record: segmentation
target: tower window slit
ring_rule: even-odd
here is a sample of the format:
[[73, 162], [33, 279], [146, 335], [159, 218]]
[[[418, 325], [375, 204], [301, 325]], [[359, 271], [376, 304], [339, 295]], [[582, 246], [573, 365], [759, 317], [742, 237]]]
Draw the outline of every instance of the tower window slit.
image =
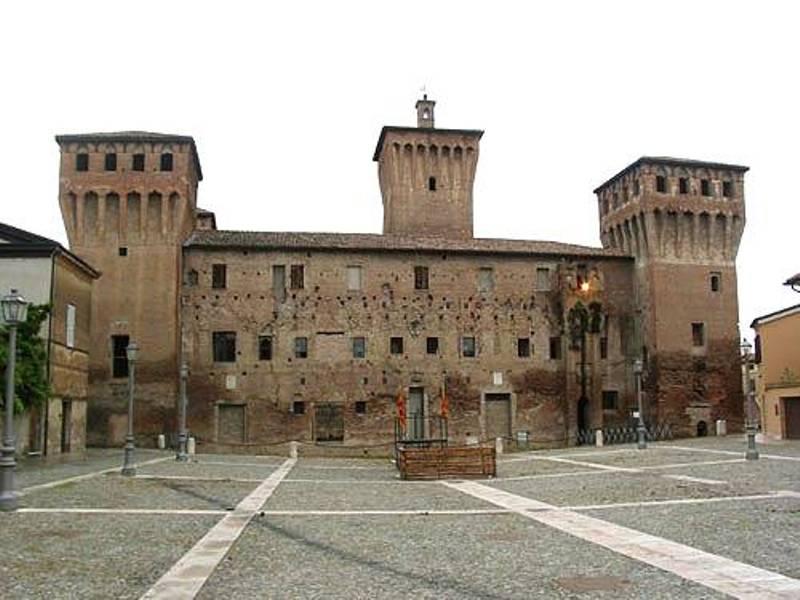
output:
[[428, 187], [429, 191], [436, 191], [437, 187], [437, 184], [436, 177], [431, 176], [428, 180]]

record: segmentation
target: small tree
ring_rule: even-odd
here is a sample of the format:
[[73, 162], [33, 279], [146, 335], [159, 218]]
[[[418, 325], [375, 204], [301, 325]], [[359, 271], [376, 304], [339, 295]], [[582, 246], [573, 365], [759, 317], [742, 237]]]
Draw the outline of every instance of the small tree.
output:
[[[50, 313], [50, 305], [30, 305], [28, 309], [26, 322], [19, 325], [17, 331], [15, 381], [15, 412], [22, 412], [43, 403], [50, 395], [49, 384], [47, 378], [47, 352], [44, 341], [40, 335], [42, 325]], [[0, 370], [5, 386], [5, 376], [8, 357], [9, 334], [7, 326], [1, 326], [0, 331]]]

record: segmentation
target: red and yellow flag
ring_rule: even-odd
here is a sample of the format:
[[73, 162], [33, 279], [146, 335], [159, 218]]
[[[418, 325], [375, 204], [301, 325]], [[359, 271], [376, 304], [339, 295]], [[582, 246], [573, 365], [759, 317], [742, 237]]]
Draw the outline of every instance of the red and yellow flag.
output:
[[404, 431], [406, 428], [407, 423], [406, 410], [406, 402], [405, 398], [403, 394], [402, 388], [400, 388], [397, 395], [396, 402], [397, 417], [401, 428]]
[[446, 389], [443, 383], [441, 389], [440, 410], [441, 416], [446, 419], [448, 418], [449, 414], [449, 400], [446, 393]]

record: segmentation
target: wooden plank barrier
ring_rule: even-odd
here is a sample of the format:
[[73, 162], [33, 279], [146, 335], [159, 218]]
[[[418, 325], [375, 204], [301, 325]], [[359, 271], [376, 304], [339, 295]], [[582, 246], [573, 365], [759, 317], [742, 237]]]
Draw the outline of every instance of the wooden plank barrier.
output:
[[496, 452], [494, 447], [471, 446], [464, 447], [422, 448], [402, 447], [398, 448], [398, 467], [403, 480], [429, 480], [453, 478], [482, 478], [496, 476]]

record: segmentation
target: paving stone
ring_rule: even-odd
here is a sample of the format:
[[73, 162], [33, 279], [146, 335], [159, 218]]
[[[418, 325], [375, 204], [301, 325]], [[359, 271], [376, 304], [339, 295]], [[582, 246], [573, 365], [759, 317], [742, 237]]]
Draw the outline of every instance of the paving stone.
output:
[[574, 586], [566, 585], [564, 579], [616, 577], [621, 584], [612, 590], [598, 591], [579, 597], [620, 598], [722, 598], [719, 594], [599, 547], [590, 545], [550, 528], [511, 514], [464, 518], [444, 516], [412, 517], [337, 517], [299, 518], [266, 516], [253, 520], [231, 553], [202, 589], [199, 598], [409, 598], [505, 598], [576, 598]]
[[19, 599], [51, 599], [56, 598], [119, 599], [138, 598], [219, 519], [213, 516], [119, 515], [80, 515], [16, 513], [0, 515], [0, 545], [3, 549], [3, 559], [0, 563], [0, 595], [4, 600]]

